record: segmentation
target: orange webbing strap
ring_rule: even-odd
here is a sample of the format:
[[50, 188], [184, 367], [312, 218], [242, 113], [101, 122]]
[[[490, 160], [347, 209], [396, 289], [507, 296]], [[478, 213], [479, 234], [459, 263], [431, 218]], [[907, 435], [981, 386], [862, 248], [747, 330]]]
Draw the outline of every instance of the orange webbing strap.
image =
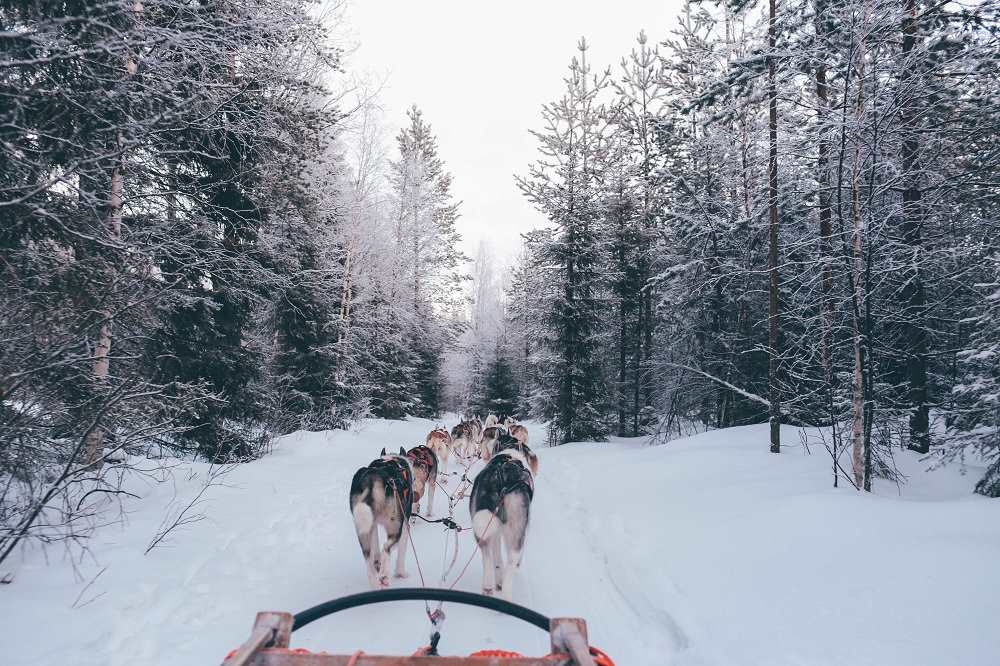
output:
[[[487, 649], [471, 653], [468, 657], [485, 657], [518, 658], [525, 656], [514, 651], [494, 649]], [[594, 659], [595, 666], [615, 666], [613, 661], [605, 652], [590, 645], [590, 652]], [[550, 653], [543, 658], [548, 659], [570, 659], [571, 655], [560, 653]]]

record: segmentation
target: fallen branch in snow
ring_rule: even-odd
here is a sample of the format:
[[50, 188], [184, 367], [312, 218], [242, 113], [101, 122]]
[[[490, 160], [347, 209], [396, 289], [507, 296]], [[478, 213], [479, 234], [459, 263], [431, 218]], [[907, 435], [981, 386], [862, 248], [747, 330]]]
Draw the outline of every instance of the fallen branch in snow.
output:
[[106, 565], [88, 582], [80, 592], [72, 604], [71, 608], [81, 608], [93, 602], [105, 594], [106, 592], [102, 592], [89, 599], [82, 604], [79, 603], [82, 597], [87, 591], [107, 569]]
[[153, 539], [144, 551], [144, 555], [148, 553], [163, 542], [173, 530], [200, 522], [205, 519], [204, 513], [189, 514], [190, 511], [202, 503], [205, 493], [211, 488], [225, 485], [219, 480], [226, 474], [234, 469], [235, 465], [214, 466], [209, 471], [207, 480], [193, 498], [171, 518], [170, 512], [166, 515]]
[[[745, 390], [720, 378], [698, 369], [682, 364], [670, 362], [663, 362], [662, 365], [685, 370], [702, 376], [752, 401], [756, 402], [765, 406], [770, 407], [770, 401], [763, 397]], [[781, 411], [782, 416], [787, 418], [790, 424], [795, 426], [813, 428], [817, 426], [794, 415], [786, 408], [782, 408]]]

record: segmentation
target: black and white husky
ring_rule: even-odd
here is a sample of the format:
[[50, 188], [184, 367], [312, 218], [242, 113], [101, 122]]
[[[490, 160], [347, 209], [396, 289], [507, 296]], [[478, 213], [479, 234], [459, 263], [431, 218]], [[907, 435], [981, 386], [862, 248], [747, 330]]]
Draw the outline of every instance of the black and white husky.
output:
[[[381, 457], [356, 472], [353, 478], [350, 493], [350, 508], [354, 521], [357, 535], [366, 564], [370, 584], [373, 588], [388, 587], [389, 581], [387, 573], [391, 551], [398, 547], [395, 576], [401, 578], [406, 576], [405, 564], [408, 535], [407, 525], [411, 515], [414, 496], [413, 489], [413, 469], [405, 451], [402, 447], [398, 455], [388, 455], [382, 450]], [[380, 549], [379, 544], [379, 525], [386, 531], [386, 544]]]
[[[489, 595], [499, 591], [508, 601], [512, 598], [512, 579], [514, 570], [520, 567], [530, 515], [530, 506], [534, 491], [533, 466], [514, 438], [500, 434], [500, 441], [509, 446], [491, 457], [488, 463], [475, 479], [470, 499], [470, 512], [472, 516], [472, 528], [481, 553], [483, 565], [483, 593]], [[506, 549], [506, 561], [501, 550]]]

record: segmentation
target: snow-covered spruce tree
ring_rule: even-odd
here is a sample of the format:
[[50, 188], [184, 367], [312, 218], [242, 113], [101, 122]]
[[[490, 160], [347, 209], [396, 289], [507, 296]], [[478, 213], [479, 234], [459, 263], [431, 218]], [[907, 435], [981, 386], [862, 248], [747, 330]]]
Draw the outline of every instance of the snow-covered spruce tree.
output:
[[[268, 426], [260, 423], [255, 391], [240, 373], [253, 370], [252, 306], [275, 278], [256, 241], [270, 206], [280, 207], [283, 158], [313, 126], [299, 65], [307, 54], [327, 65], [332, 55], [312, 50], [324, 40], [304, 1], [271, 0], [246, 6], [218, 2], [210, 7], [172, 0], [143, 2], [3, 3], [0, 21], [5, 58], [0, 65], [1, 152], [0, 247], [4, 289], [0, 291], [0, 379], [4, 486], [15, 483], [20, 490], [3, 495], [1, 559], [26, 535], [73, 538], [116, 492], [123, 460], [118, 451], [140, 452], [150, 445], [195, 451], [213, 459], [251, 456]], [[231, 430], [242, 421], [253, 437]]]
[[550, 412], [542, 415], [553, 420], [549, 432], [560, 443], [577, 440], [603, 440], [609, 432], [608, 415], [611, 401], [603, 352], [606, 342], [606, 248], [603, 242], [604, 201], [599, 170], [608, 147], [605, 109], [599, 98], [608, 84], [609, 73], [592, 77], [585, 40], [579, 42], [580, 55], [572, 60], [566, 80], [566, 92], [560, 100], [543, 106], [544, 129], [536, 132], [542, 157], [530, 169], [529, 174], [516, 180], [524, 193], [556, 228], [550, 240], [538, 246], [539, 257], [555, 294], [543, 315], [553, 334], [548, 344], [554, 361], [541, 381], [555, 383], [548, 388], [556, 396]]
[[506, 355], [508, 351], [498, 342], [485, 369], [482, 402], [477, 406], [482, 413], [490, 413], [511, 416], [518, 416], [519, 400], [519, 390], [514, 378], [512, 366]]
[[[415, 377], [416, 367], [407, 333], [408, 329], [397, 317], [397, 310], [382, 294], [382, 288], [376, 285], [374, 297], [360, 309], [357, 317], [359, 326], [371, 347], [371, 354], [367, 361], [367, 375], [370, 382], [370, 398], [372, 414], [382, 418], [400, 419], [416, 411]], [[371, 325], [364, 326], [366, 318]]]
[[551, 379], [555, 361], [551, 352], [553, 335], [548, 325], [547, 312], [558, 291], [557, 285], [549, 281], [550, 272], [556, 267], [541, 262], [540, 248], [552, 241], [552, 229], [540, 229], [524, 235], [525, 240], [512, 271], [511, 279], [506, 289], [506, 329], [515, 380], [521, 390], [518, 413], [522, 419], [552, 413], [556, 402], [557, 382]]
[[455, 226], [458, 215], [458, 205], [451, 197], [451, 176], [438, 156], [436, 140], [420, 111], [415, 106], [408, 111], [409, 124], [397, 135], [399, 159], [391, 164], [390, 176], [395, 212], [394, 226], [395, 260], [389, 300], [399, 308], [398, 319], [404, 325], [413, 358], [412, 392], [415, 398], [413, 409], [416, 416], [434, 417], [439, 413], [444, 389], [440, 369], [443, 352], [455, 341], [456, 327], [447, 314], [454, 309], [464, 277], [458, 270], [465, 259], [459, 247], [460, 237]]
[[661, 132], [665, 92], [663, 85], [662, 61], [656, 48], [649, 46], [646, 34], [640, 31], [636, 47], [622, 61], [620, 79], [614, 83], [615, 101], [613, 109], [614, 133], [615, 175], [605, 180], [609, 198], [609, 212], [614, 228], [610, 253], [616, 265], [612, 288], [618, 301], [617, 364], [618, 391], [617, 400], [619, 434], [635, 436], [646, 430], [652, 405], [652, 386], [649, 378], [655, 320], [654, 314], [655, 288], [650, 282], [652, 262], [659, 237], [659, 222], [666, 186], [665, 158], [663, 146], [658, 139]]
[[662, 244], [657, 246], [656, 281], [659, 295], [656, 376], [662, 420], [661, 433], [682, 432], [694, 422], [714, 427], [761, 421], [765, 406], [744, 394], [765, 395], [768, 359], [766, 341], [766, 275], [766, 128], [760, 71], [741, 67], [761, 33], [751, 20], [733, 15], [718, 17], [703, 6], [687, 5], [672, 39], [666, 42], [663, 85], [671, 101], [661, 121], [659, 139], [666, 160], [665, 175], [668, 184], [662, 211], [664, 217]]
[[498, 341], [504, 336], [506, 327], [502, 288], [497, 276], [497, 261], [486, 242], [481, 241], [473, 261], [469, 284], [471, 288], [467, 319], [455, 346], [449, 355], [447, 363], [456, 373], [451, 380], [449, 390], [452, 394], [452, 403], [457, 411], [483, 414], [485, 398], [485, 376], [486, 366], [493, 354]]
[[1000, 254], [996, 247], [988, 248], [984, 244], [977, 249], [990, 254], [986, 259], [990, 270], [982, 276], [982, 282], [978, 285], [986, 307], [978, 306], [967, 323], [973, 327], [968, 346], [959, 353], [962, 380], [953, 387], [952, 413], [948, 430], [949, 445], [945, 453], [946, 461], [976, 456], [986, 464], [985, 475], [976, 483], [976, 492], [992, 497], [1000, 497]]
[[333, 131], [322, 138], [322, 151], [311, 157], [303, 171], [298, 194], [285, 209], [273, 211], [278, 222], [272, 250], [276, 271], [287, 276], [276, 291], [271, 313], [272, 337], [269, 382], [278, 413], [288, 422], [284, 429], [321, 429], [343, 427], [359, 408], [361, 396], [356, 383], [340, 380], [349, 375], [356, 380], [355, 358], [343, 349], [341, 327], [342, 294], [338, 288], [343, 284], [346, 265], [340, 231], [345, 222], [341, 188], [347, 187], [346, 167]]
[[[177, 132], [162, 136], [162, 149], [172, 156], [166, 174], [175, 191], [172, 234], [192, 234], [198, 241], [193, 252], [181, 262], [165, 256], [159, 270], [180, 286], [173, 302], [160, 308], [161, 324], [149, 340], [147, 354], [154, 373], [163, 381], [199, 382], [209, 388], [218, 399], [191, 414], [186, 440], [211, 459], [244, 459], [258, 451], [272, 429], [287, 430], [288, 423], [268, 423], [269, 419], [284, 420], [285, 412], [273, 408], [265, 360], [276, 337], [259, 335], [259, 314], [275, 293], [296, 288], [280, 247], [275, 247], [271, 238], [303, 237], [289, 226], [307, 227], [317, 222], [301, 214], [312, 205], [303, 183], [304, 165], [321, 151], [324, 131], [334, 116], [320, 109], [319, 71], [336, 62], [336, 53], [311, 52], [308, 44], [320, 42], [321, 29], [308, 14], [308, 3], [290, 0], [242, 7], [219, 5], [202, 17], [208, 27], [225, 18], [229, 37], [212, 55], [211, 65], [195, 69], [185, 80], [193, 79], [211, 95], [189, 109], [193, 117], [211, 107], [219, 120], [211, 125], [189, 122]], [[272, 39], [282, 33], [288, 39]]]

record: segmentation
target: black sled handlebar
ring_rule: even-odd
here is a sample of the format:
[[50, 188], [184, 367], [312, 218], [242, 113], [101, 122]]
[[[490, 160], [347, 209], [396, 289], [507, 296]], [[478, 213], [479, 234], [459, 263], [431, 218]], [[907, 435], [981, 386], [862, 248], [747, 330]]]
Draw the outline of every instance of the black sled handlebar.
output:
[[463, 591], [438, 588], [396, 588], [358, 593], [325, 602], [294, 615], [293, 632], [317, 620], [340, 611], [371, 604], [387, 602], [415, 600], [450, 602], [481, 607], [515, 617], [535, 626], [547, 633], [550, 631], [550, 618], [530, 609], [499, 598]]

